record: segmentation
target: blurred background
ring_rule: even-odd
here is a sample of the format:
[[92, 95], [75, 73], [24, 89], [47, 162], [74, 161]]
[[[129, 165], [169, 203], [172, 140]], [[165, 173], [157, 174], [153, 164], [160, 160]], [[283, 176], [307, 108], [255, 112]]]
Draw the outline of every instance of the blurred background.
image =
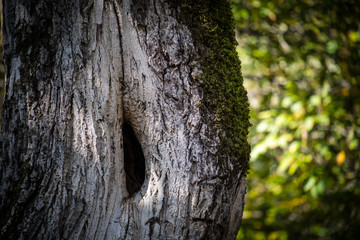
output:
[[[251, 169], [248, 176], [248, 189], [242, 227], [236, 239], [360, 239], [360, 62], [360, 2], [345, 0], [231, 0], [236, 26], [239, 56], [242, 62], [242, 72], [249, 95], [251, 107], [252, 124], [250, 140], [252, 147]], [[4, 91], [3, 46], [0, 44], [0, 112]]]
[[236, 26], [239, 56], [242, 63], [242, 71], [252, 110], [252, 124], [250, 140], [252, 147], [251, 169], [248, 176], [248, 189], [242, 226], [237, 239], [360, 239], [360, 53], [360, 0], [231, 0]]

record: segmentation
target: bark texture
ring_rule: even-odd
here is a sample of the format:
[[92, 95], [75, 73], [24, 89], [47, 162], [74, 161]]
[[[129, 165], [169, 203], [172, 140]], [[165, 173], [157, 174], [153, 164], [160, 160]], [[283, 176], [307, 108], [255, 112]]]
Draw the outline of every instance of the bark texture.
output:
[[[171, 4], [164, 0], [106, 0], [78, 0], [52, 1], [4, 0], [4, 33], [5, 59], [7, 76], [2, 129], [0, 141], [1, 214], [1, 239], [234, 239], [240, 226], [245, 194], [245, 173], [233, 162], [226, 163], [226, 169], [218, 154], [223, 132], [205, 120], [201, 108], [203, 97], [202, 82], [195, 77], [202, 74], [202, 67], [199, 60], [200, 51], [193, 33], [182, 18], [181, 6]], [[141, 178], [141, 161], [135, 162], [144, 155], [144, 183]]]

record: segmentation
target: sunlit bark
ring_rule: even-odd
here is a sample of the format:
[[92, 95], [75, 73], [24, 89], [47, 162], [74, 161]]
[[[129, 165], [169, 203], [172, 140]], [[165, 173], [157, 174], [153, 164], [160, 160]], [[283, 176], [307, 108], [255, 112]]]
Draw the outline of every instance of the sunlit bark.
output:
[[214, 156], [220, 140], [205, 133], [213, 130], [204, 121], [200, 113], [201, 95], [193, 76], [199, 73], [200, 65], [192, 57], [196, 53], [190, 30], [176, 18], [178, 9], [171, 8], [165, 0], [145, 1], [100, 1], [4, 0], [5, 23], [4, 28], [5, 58], [7, 74], [2, 130], [0, 142], [1, 212], [1, 239], [234, 239], [240, 224], [243, 207], [243, 197], [245, 193], [245, 174], [239, 171], [232, 178], [238, 181], [228, 181], [229, 177], [222, 175]]

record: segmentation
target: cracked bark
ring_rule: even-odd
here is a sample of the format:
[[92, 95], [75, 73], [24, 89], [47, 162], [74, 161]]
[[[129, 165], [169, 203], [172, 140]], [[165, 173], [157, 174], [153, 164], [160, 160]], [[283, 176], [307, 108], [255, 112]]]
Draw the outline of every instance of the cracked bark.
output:
[[[212, 129], [204, 122], [198, 107], [201, 101], [198, 84], [191, 76], [199, 73], [200, 65], [193, 58], [196, 52], [190, 30], [176, 19], [177, 12], [165, 0], [141, 1], [92, 0], [64, 1], [57, 2], [50, 0], [33, 1], [19, 0], [4, 0], [4, 31], [5, 59], [7, 76], [0, 147], [1, 209], [1, 239], [234, 239], [240, 225], [245, 191], [245, 174], [240, 172], [229, 181], [228, 177], [222, 175], [214, 156], [219, 144], [219, 138], [211, 138], [204, 132]], [[139, 190], [132, 193], [126, 183], [126, 175], [124, 163], [123, 125], [125, 121], [131, 127], [145, 157], [145, 179]]]

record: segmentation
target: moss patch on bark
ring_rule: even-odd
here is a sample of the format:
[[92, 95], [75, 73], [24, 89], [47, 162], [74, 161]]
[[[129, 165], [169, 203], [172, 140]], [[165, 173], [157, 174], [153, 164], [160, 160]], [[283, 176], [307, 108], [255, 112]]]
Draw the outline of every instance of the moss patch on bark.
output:
[[250, 125], [249, 118], [249, 104], [246, 91], [243, 86], [243, 80], [241, 72], [241, 64], [236, 51], [236, 47], [237, 43], [235, 39], [234, 24], [232, 13], [229, 3], [225, 0], [180, 0], [175, 3], [180, 12], [180, 20], [189, 27], [193, 35], [198, 53], [201, 69], [203, 73], [198, 77], [202, 83], [203, 101], [201, 107], [201, 111], [208, 124], [209, 124], [224, 133], [220, 135], [221, 143], [221, 147], [218, 152], [219, 159], [226, 163], [224, 157], [230, 157], [234, 170], [241, 168], [246, 173], [249, 168], [249, 163], [250, 147], [247, 140]]

